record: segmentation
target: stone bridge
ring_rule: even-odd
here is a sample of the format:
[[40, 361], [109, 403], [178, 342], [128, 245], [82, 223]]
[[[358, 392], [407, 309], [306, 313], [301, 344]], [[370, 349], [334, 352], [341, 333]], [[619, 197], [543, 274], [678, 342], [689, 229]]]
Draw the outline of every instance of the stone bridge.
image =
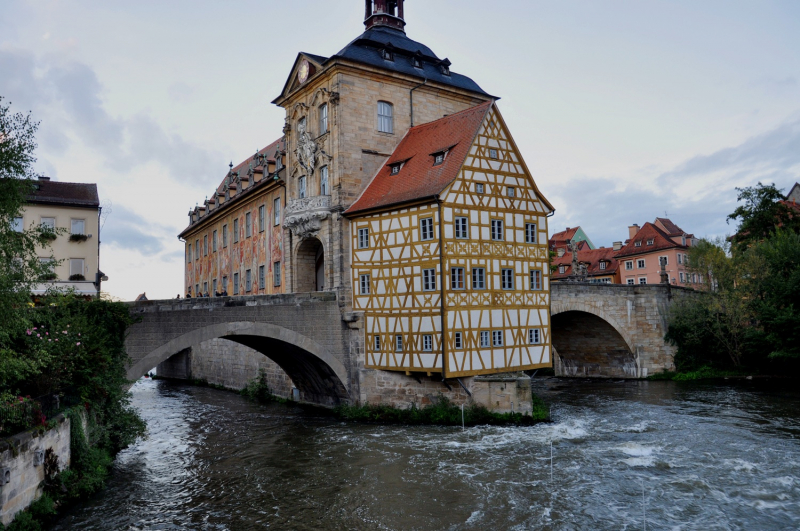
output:
[[[334, 291], [301, 294], [150, 301], [129, 303], [131, 314], [140, 320], [130, 328], [125, 346], [132, 362], [127, 374], [129, 380], [135, 380], [157, 366], [171, 363], [175, 367], [180, 353], [191, 353], [193, 347], [222, 339], [231, 341], [264, 355], [282, 370], [300, 394], [300, 400], [325, 405], [371, 401], [387, 393], [390, 385], [396, 395], [408, 396], [411, 378], [401, 374], [363, 369], [363, 332], [358, 314], [343, 313]], [[675, 296], [684, 296], [687, 290], [665, 286], [642, 286], [554, 283], [551, 287], [552, 336], [554, 369], [559, 376], [641, 378], [658, 371], [672, 368], [673, 348], [664, 343], [668, 309]], [[412, 378], [420, 383], [420, 393], [437, 393], [444, 389], [442, 382], [429, 377], [430, 381]], [[229, 359], [243, 357], [234, 351], [223, 363], [207, 367], [201, 378], [213, 379]], [[220, 357], [213, 353], [197, 351], [194, 360]], [[248, 374], [235, 387], [256, 376], [258, 369], [239, 371]], [[179, 377], [188, 378], [191, 371], [186, 371]]]
[[665, 343], [669, 307], [676, 297], [683, 297], [695, 292], [683, 288], [661, 285], [628, 285], [573, 283], [551, 283], [551, 316], [554, 370], [558, 376], [641, 378], [665, 370], [673, 370], [674, 347]]

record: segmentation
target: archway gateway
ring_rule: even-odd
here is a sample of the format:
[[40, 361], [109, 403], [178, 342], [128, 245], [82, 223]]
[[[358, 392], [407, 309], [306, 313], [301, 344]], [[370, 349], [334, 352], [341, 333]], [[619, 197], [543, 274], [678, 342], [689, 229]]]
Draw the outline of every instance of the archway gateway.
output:
[[295, 260], [296, 281], [295, 290], [299, 292], [313, 292], [324, 291], [325, 287], [325, 271], [324, 267], [325, 263], [324, 248], [321, 242], [315, 238], [310, 238], [305, 240], [298, 245]]

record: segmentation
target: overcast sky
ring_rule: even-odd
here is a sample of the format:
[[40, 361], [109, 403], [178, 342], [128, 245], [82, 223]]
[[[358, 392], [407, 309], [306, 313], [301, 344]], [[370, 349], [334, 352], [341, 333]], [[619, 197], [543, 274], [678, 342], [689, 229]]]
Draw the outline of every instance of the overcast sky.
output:
[[[406, 7], [407, 34], [452, 61], [452, 70], [472, 77], [486, 92], [502, 97], [498, 104], [539, 187], [557, 210], [550, 233], [580, 224], [597, 246], [626, 238], [628, 225], [667, 215], [685, 230], [700, 236], [724, 235], [734, 230], [724, 219], [735, 208], [737, 187], [772, 181], [787, 191], [800, 176], [800, 1], [660, 1], [408, 0]], [[12, 102], [13, 110], [30, 111], [40, 122], [37, 170], [60, 181], [96, 182], [108, 215], [102, 233], [101, 268], [110, 278], [103, 288], [124, 300], [146, 291], [149, 299], [173, 297], [182, 290], [183, 248], [176, 235], [186, 226], [188, 209], [208, 196], [226, 173], [228, 162], [238, 163], [281, 135], [284, 111], [269, 102], [277, 96], [299, 51], [331, 56], [362, 32], [363, 0], [254, 1], [101, 0], [1, 0], [0, 5], [0, 94]]]

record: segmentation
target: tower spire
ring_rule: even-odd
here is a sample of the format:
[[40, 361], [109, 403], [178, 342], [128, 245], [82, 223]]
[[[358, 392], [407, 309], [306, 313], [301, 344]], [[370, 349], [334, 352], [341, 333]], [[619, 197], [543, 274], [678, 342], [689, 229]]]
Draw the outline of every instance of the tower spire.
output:
[[392, 28], [404, 32], [404, 28], [406, 24], [404, 20], [404, 0], [365, 0], [365, 20], [364, 22], [366, 29], [380, 26]]

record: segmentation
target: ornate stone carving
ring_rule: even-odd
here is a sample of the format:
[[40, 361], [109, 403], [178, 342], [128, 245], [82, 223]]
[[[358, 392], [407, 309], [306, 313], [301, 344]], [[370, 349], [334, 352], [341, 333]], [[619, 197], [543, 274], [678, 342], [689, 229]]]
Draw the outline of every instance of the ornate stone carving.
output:
[[289, 229], [294, 236], [301, 238], [316, 236], [321, 229], [321, 222], [330, 216], [331, 197], [327, 196], [317, 196], [293, 200], [290, 201], [286, 208], [285, 215], [284, 227]]
[[327, 218], [331, 212], [323, 211], [301, 214], [285, 218], [284, 226], [290, 230], [295, 237], [302, 238], [306, 238], [316, 236], [321, 229], [321, 221]]
[[316, 161], [316, 154], [319, 149], [315, 141], [307, 131], [305, 120], [298, 121], [297, 147], [295, 153], [300, 164], [309, 175], [313, 175]]

